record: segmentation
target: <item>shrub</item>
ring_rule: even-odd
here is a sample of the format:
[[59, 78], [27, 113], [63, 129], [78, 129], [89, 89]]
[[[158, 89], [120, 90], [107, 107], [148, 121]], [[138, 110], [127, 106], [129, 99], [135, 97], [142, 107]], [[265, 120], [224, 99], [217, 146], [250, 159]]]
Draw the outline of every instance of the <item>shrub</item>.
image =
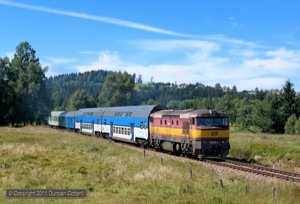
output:
[[296, 115], [294, 114], [292, 114], [288, 119], [285, 125], [285, 133], [290, 134], [295, 134], [295, 126], [297, 119]]
[[299, 136], [300, 132], [300, 119], [299, 117], [295, 124], [295, 134], [298, 134]]

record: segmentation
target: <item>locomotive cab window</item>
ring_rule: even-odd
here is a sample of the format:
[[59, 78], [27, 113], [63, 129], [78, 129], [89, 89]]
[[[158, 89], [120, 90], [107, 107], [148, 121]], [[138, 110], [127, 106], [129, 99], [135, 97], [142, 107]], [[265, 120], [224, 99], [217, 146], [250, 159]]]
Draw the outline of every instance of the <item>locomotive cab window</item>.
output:
[[223, 118], [221, 117], [208, 117], [206, 118], [197, 118], [197, 126], [210, 126], [223, 127], [227, 127], [228, 125], [228, 118], [224, 117]]

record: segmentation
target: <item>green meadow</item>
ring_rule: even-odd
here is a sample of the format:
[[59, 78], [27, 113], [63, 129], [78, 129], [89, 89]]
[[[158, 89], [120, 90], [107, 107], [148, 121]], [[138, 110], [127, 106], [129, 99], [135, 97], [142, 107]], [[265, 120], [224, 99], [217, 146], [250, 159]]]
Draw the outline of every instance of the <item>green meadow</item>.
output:
[[[225, 174], [220, 176], [214, 170], [192, 162], [183, 162], [178, 160], [166, 159], [161, 164], [161, 158], [149, 155], [144, 158], [143, 153], [127, 148], [106, 140], [65, 131], [38, 126], [28, 126], [21, 128], [0, 127], [0, 203], [130, 203], [245, 203], [299, 203], [300, 185], [283, 182], [274, 182], [248, 179], [242, 176]], [[230, 156], [248, 160], [259, 158], [259, 163], [271, 165], [275, 163], [282, 167], [293, 169], [299, 168], [299, 137], [280, 135], [252, 135], [245, 133], [232, 132]], [[6, 189], [87, 189], [87, 197], [82, 199], [6, 199]], [[223, 189], [220, 185], [221, 178], [223, 183]], [[248, 191], [244, 191], [247, 185]], [[192, 179], [190, 174], [192, 168]]]
[[300, 173], [300, 135], [289, 135], [259, 134], [255, 134], [242, 132], [238, 132], [232, 131], [230, 140], [231, 148], [229, 157], [231, 157], [249, 161], [250, 162], [254, 162], [262, 165], [266, 165], [271, 167], [275, 164], [280, 169], [288, 171], [292, 171]]

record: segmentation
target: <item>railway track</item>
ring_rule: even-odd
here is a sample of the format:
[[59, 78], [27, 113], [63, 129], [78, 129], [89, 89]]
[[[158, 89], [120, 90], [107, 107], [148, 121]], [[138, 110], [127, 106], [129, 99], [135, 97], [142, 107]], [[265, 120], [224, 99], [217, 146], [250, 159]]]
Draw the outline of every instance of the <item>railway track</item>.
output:
[[204, 162], [207, 162], [216, 165], [225, 167], [239, 170], [245, 172], [247, 172], [264, 176], [269, 177], [280, 179], [292, 182], [300, 183], [300, 175], [299, 173], [284, 171], [263, 166], [239, 162], [231, 160], [226, 160], [221, 162], [219, 161], [207, 160]]
[[169, 154], [164, 152], [160, 152], [150, 148], [146, 149], [146, 150], [142, 148], [132, 144], [114, 140], [115, 143], [120, 145], [123, 147], [131, 148], [145, 153], [144, 154], [145, 157], [145, 154], [149, 154], [158, 156], [162, 158], [170, 158], [182, 161], [196, 162], [200, 163], [201, 162], [210, 164], [240, 171], [253, 174], [258, 175], [265, 177], [274, 178], [291, 182], [298, 183], [300, 184], [300, 174], [295, 172], [291, 172], [275, 169], [268, 167], [252, 164], [241, 162], [236, 161], [229, 159], [228, 159], [224, 161], [218, 161], [206, 159], [206, 160], [201, 161], [192, 158]]
[[143, 151], [145, 155], [146, 154], [149, 154], [158, 156], [164, 158], [170, 158], [182, 161], [186, 161], [195, 162], [201, 163], [201, 162], [223, 167], [240, 171], [253, 174], [258, 175], [265, 177], [273, 178], [287, 181], [289, 182], [300, 183], [300, 175], [299, 173], [291, 172], [280, 170], [258, 165], [241, 162], [236, 161], [232, 160], [229, 159], [224, 161], [208, 160], [208, 159], [201, 161], [194, 159], [186, 157], [178, 156], [161, 152], [157, 152], [157, 151], [152, 149], [148, 149], [146, 150], [139, 147], [137, 147], [133, 145], [121, 143], [122, 146], [129, 148], [137, 149], [139, 151]]

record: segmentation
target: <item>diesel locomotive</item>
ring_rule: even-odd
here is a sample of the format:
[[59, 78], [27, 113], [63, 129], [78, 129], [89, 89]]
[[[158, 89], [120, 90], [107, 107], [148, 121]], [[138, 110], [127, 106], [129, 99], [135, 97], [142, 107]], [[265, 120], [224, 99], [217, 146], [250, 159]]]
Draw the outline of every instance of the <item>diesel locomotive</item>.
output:
[[213, 157], [225, 159], [228, 154], [230, 149], [229, 138], [229, 127], [228, 116], [224, 113], [212, 109], [182, 110], [167, 110], [166, 107], [157, 105], [146, 105], [142, 106], [129, 106], [98, 108], [87, 108], [76, 111], [52, 111], [47, 123], [51, 126], [69, 129], [86, 134], [101, 136], [115, 140], [137, 144], [146, 148], [151, 147], [159, 150], [192, 156], [200, 159]]

